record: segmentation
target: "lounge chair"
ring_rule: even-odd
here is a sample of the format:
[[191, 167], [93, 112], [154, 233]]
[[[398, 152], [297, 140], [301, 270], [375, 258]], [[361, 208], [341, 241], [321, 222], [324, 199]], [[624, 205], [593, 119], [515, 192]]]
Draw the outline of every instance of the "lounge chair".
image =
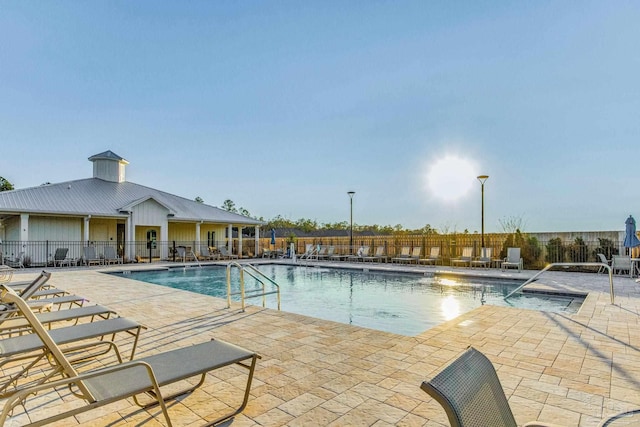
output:
[[377, 246], [374, 255], [370, 256], [366, 256], [362, 258], [364, 262], [369, 261], [373, 262], [377, 261], [382, 262], [386, 262], [388, 259], [388, 257], [384, 255], [385, 246]]
[[238, 259], [239, 257], [238, 255], [230, 253], [227, 248], [226, 246], [222, 246], [218, 249], [222, 259], [228, 259], [226, 260], [234, 259]]
[[[38, 313], [35, 314], [39, 321], [50, 329], [52, 325], [58, 322], [68, 322], [73, 321], [75, 326], [80, 319], [87, 318], [91, 322], [99, 318], [102, 320], [107, 319], [117, 314], [115, 311], [100, 305], [92, 305], [90, 306], [84, 306], [77, 308]], [[26, 331], [30, 331], [30, 326], [25, 317], [14, 317], [0, 322], [0, 334], [7, 335], [20, 334]]]
[[69, 250], [68, 248], [57, 248], [54, 254], [53, 261], [54, 267], [61, 267], [65, 265], [71, 265], [72, 260], [71, 259], [67, 259], [67, 255]]
[[335, 246], [331, 246], [325, 247], [327, 246], [321, 246], [318, 250], [317, 255], [316, 253], [316, 258], [320, 260], [323, 259], [328, 259], [334, 255], [335, 255]]
[[115, 247], [111, 246], [105, 246], [104, 251], [104, 264], [108, 265], [113, 263], [114, 264], [121, 264], [123, 263], [123, 259], [117, 255]]
[[471, 267], [479, 267], [490, 268], [492, 261], [492, 248], [481, 248], [481, 255], [477, 258], [471, 261]]
[[[56, 365], [57, 370], [64, 378], [20, 390], [6, 400], [0, 418], [0, 426], [5, 423], [15, 407], [23, 405], [28, 412], [31, 396], [41, 396], [54, 389], [74, 386], [74, 393], [70, 395], [85, 400], [87, 405], [66, 410], [50, 412], [46, 418], [37, 422], [45, 424], [64, 419], [79, 413], [120, 400], [132, 397], [137, 405], [146, 407], [158, 404], [167, 424], [171, 424], [165, 401], [189, 393], [202, 385], [209, 371], [236, 364], [249, 370], [243, 401], [237, 409], [211, 422], [210, 425], [217, 424], [238, 414], [245, 408], [248, 401], [253, 375], [258, 357], [256, 353], [222, 341], [214, 340], [181, 348], [96, 370], [78, 373], [58, 345], [53, 335], [54, 331], [48, 332], [24, 303], [14, 292], [5, 287], [2, 291], [2, 298], [15, 304], [21, 309], [44, 346], [52, 364]], [[199, 381], [169, 396], [162, 396], [161, 387], [199, 376]], [[137, 396], [145, 393], [152, 398], [151, 403], [142, 404]], [[35, 411], [42, 402], [36, 402]]]
[[[73, 344], [97, 338], [101, 340], [78, 345], [64, 349], [75, 352], [82, 348], [89, 348], [107, 345], [107, 349], [98, 353], [92, 352], [82, 352], [75, 361], [82, 361], [106, 353], [112, 348], [120, 359], [119, 351], [113, 340], [116, 334], [122, 332], [128, 333], [134, 337], [130, 357], [134, 357], [137, 344], [141, 330], [145, 327], [132, 320], [120, 317], [83, 324], [52, 329], [49, 337], [56, 345]], [[18, 385], [19, 380], [28, 376], [29, 371], [42, 360], [49, 356], [48, 346], [39, 333], [31, 333], [0, 340], [0, 368], [5, 374], [0, 385], [0, 397], [6, 397], [14, 392], [9, 389]], [[34, 320], [42, 327], [30, 306], [10, 288], [4, 285], [0, 285], [0, 301], [5, 304], [16, 306], [21, 315], [26, 318], [31, 328], [34, 328]], [[14, 365], [17, 361], [21, 364], [20, 369], [12, 369], [8, 376], [4, 370], [7, 364]], [[57, 373], [53, 372], [47, 372], [43, 379], [38, 381], [46, 381]], [[111, 342], [103, 339], [108, 335], [112, 335]]]
[[[517, 424], [495, 370], [488, 358], [478, 351], [471, 347], [429, 381], [424, 381], [421, 385], [421, 389], [431, 396], [443, 407], [452, 427], [486, 426], [497, 427], [516, 427]], [[544, 427], [553, 425], [537, 422], [524, 424], [530, 427], [537, 426]]]
[[625, 272], [627, 272], [631, 278], [632, 276], [632, 265], [630, 256], [620, 255], [612, 255], [612, 261], [611, 266], [613, 274], [622, 274]]
[[504, 270], [512, 267], [517, 268], [519, 272], [523, 270], [523, 260], [520, 254], [520, 247], [517, 248], [507, 248], [507, 256], [501, 264], [501, 270], [505, 271]]
[[411, 252], [411, 247], [409, 246], [403, 246], [399, 255], [395, 257], [391, 258], [392, 263], [395, 262], [401, 262], [405, 261], [410, 258]]
[[438, 246], [434, 246], [430, 248], [430, 252], [427, 258], [423, 258], [419, 260], [420, 263], [430, 265], [428, 264], [434, 263], [434, 267], [440, 259], [441, 262], [440, 251], [440, 247]]
[[421, 246], [414, 246], [408, 260], [409, 263], [414, 262], [418, 265], [421, 256], [422, 250]]
[[8, 266], [14, 268], [21, 268], [19, 269], [25, 268], [24, 264], [25, 252], [20, 252], [17, 257], [13, 258], [6, 258], [4, 259], [4, 263]]
[[355, 255], [351, 255], [347, 256], [346, 260], [349, 261], [363, 261], [364, 263], [364, 257], [370, 256], [370, 246], [361, 246], [357, 251]]
[[83, 247], [83, 260], [86, 266], [89, 266], [94, 264], [101, 265], [102, 263], [102, 259], [96, 255], [96, 251], [94, 246], [85, 246], [87, 247]]
[[473, 247], [464, 247], [461, 256], [457, 258], [452, 258], [451, 260], [451, 264], [452, 266], [461, 264], [463, 266], [471, 266], [471, 262], [473, 258], [472, 253], [473, 255]]
[[[611, 266], [611, 261], [607, 260], [606, 256], [604, 254], [600, 253], [597, 254], [598, 260], [598, 262]], [[600, 266], [597, 272], [599, 274], [606, 272], [607, 270], [604, 266]]]
[[218, 259], [218, 254], [211, 251], [207, 245], [202, 245], [200, 248], [200, 254], [199, 259], [204, 260], [213, 260]]

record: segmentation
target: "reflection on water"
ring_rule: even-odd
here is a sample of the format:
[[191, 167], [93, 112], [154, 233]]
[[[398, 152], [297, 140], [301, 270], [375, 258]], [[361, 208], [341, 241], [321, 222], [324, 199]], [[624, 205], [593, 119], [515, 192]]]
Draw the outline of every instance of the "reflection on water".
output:
[[[574, 299], [531, 296], [517, 296], [509, 299], [509, 305], [502, 299], [518, 285], [496, 281], [460, 280], [427, 277], [409, 274], [397, 274], [311, 267], [297, 267], [278, 265], [262, 265], [257, 268], [280, 285], [282, 310], [328, 320], [412, 336], [469, 311], [484, 304], [514, 306], [556, 312], [575, 312], [580, 304], [571, 304]], [[226, 267], [207, 267], [148, 272], [135, 272], [127, 277], [135, 279], [222, 298], [226, 298]], [[239, 276], [237, 268], [231, 271], [232, 292], [239, 292]], [[277, 295], [267, 295], [267, 307], [277, 308]], [[246, 291], [261, 285], [245, 275]], [[247, 299], [248, 304], [260, 305], [263, 298]]]

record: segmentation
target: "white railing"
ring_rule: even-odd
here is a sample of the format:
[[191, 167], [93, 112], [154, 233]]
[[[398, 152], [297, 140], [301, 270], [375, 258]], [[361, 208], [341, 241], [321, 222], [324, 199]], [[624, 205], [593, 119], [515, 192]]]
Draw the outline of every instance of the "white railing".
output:
[[[277, 309], [280, 310], [281, 306], [280, 287], [277, 283], [265, 275], [251, 264], [243, 264], [234, 261], [227, 263], [227, 269], [226, 273], [227, 281], [227, 308], [231, 308], [231, 296], [240, 295], [241, 304], [243, 313], [245, 310], [245, 299], [250, 298], [258, 297], [262, 296], [262, 306], [266, 307], [266, 296], [272, 294], [277, 294]], [[236, 267], [239, 269], [240, 277], [240, 292], [231, 293], [231, 271], [232, 267]], [[262, 285], [262, 289], [254, 289], [249, 291], [245, 291], [245, 286], [244, 275], [245, 273], [252, 277]], [[275, 287], [276, 290], [266, 291], [265, 280]]]

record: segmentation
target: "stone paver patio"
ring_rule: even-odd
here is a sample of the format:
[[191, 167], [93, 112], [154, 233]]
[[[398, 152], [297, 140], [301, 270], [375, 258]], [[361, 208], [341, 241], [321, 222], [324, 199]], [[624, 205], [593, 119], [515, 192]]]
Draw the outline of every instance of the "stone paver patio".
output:
[[[448, 425], [443, 409], [418, 387], [470, 345], [485, 353], [495, 366], [518, 423], [538, 420], [573, 426], [594, 426], [612, 414], [640, 407], [640, 285], [628, 277], [615, 276], [616, 304], [610, 302], [608, 275], [556, 272], [545, 273], [535, 287], [590, 293], [575, 316], [485, 305], [412, 338], [253, 306], [241, 313], [238, 303], [229, 310], [224, 300], [107, 275], [92, 269], [54, 269], [49, 283], [112, 309], [147, 326], [138, 345], [138, 357], [214, 338], [225, 340], [258, 352], [263, 357], [258, 362], [249, 404], [243, 413], [224, 425], [243, 426], [433, 426]], [[202, 388], [169, 404], [169, 411], [175, 426], [196, 426], [214, 418], [240, 400], [247, 371], [235, 366], [211, 372]], [[129, 399], [69, 418], [55, 425], [112, 426], [128, 425], [157, 426], [164, 422], [157, 409], [141, 410]], [[63, 399], [53, 399], [47, 408], [27, 405], [28, 413], [16, 413], [8, 425], [23, 425], [26, 417], [36, 417], [74, 399], [62, 390]], [[528, 278], [533, 272], [503, 273], [498, 270], [436, 268], [441, 271]], [[434, 268], [379, 265], [387, 269], [422, 269], [433, 272]], [[39, 271], [16, 274], [14, 280], [32, 279]], [[132, 340], [122, 337], [117, 340], [125, 353]], [[38, 404], [47, 398], [39, 395]]]

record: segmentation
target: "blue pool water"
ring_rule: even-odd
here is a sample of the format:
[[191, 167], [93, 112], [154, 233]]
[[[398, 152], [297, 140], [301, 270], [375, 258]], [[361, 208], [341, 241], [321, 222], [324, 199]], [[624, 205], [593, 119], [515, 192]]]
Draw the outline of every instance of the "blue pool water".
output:
[[[313, 317], [411, 336], [415, 335], [484, 304], [519, 307], [545, 311], [574, 313], [579, 307], [581, 300], [569, 297], [556, 297], [548, 295], [524, 295], [511, 297], [508, 303], [502, 299], [520, 283], [506, 283], [502, 281], [453, 279], [428, 277], [412, 274], [394, 274], [381, 272], [278, 265], [257, 265], [264, 274], [281, 286], [281, 310]], [[226, 268], [213, 266], [201, 268], [179, 268], [167, 270], [132, 272], [125, 277], [226, 299]], [[232, 271], [232, 292], [239, 292], [239, 272], [235, 267]], [[266, 307], [277, 308], [276, 295], [268, 295]], [[257, 287], [257, 282], [245, 275], [246, 290]], [[247, 299], [247, 304], [262, 305], [262, 298]]]

